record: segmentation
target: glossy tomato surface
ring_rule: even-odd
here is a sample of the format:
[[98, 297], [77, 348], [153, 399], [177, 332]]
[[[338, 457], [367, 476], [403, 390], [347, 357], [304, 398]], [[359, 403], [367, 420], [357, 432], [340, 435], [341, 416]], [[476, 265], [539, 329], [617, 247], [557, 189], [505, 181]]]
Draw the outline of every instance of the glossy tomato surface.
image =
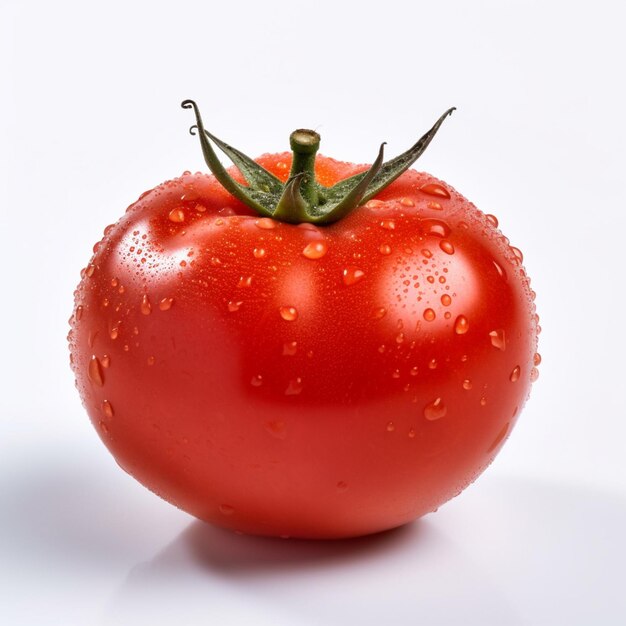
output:
[[[519, 250], [510, 247], [492, 216], [486, 216], [450, 187], [426, 174], [408, 171], [376, 198], [330, 226], [293, 225], [259, 217], [228, 194], [211, 176], [187, 173], [142, 195], [97, 245], [76, 292], [70, 335], [71, 359], [82, 399], [96, 430], [121, 467], [158, 495], [203, 520], [247, 533], [316, 538], [356, 536], [395, 527], [428, 513], [460, 492], [488, 466], [511, 431], [537, 371], [537, 318]], [[315, 170], [321, 184], [330, 185], [365, 168], [318, 157]], [[260, 163], [283, 180], [288, 176], [291, 154], [261, 156]]]

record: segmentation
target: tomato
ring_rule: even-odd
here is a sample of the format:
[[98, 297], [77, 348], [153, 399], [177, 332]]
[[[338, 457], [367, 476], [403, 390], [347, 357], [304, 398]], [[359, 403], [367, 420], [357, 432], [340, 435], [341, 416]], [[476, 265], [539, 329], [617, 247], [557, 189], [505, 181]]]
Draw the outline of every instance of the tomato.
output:
[[[520, 252], [501, 234], [495, 217], [483, 214], [449, 185], [427, 174], [408, 169], [372, 199], [332, 224], [290, 223], [259, 215], [223, 188], [213, 175], [186, 173], [143, 194], [117, 223], [106, 228], [76, 291], [70, 334], [71, 361], [84, 405], [100, 437], [121, 467], [159, 496], [202, 520], [246, 533], [313, 538], [334, 538], [361, 535], [399, 526], [436, 509], [467, 486], [489, 465], [512, 429], [537, 373], [537, 316]], [[314, 164], [316, 180], [325, 188], [367, 169], [319, 156]], [[293, 155], [282, 153], [262, 156], [257, 162], [283, 182], [288, 178]], [[231, 176], [243, 180], [235, 167]]]

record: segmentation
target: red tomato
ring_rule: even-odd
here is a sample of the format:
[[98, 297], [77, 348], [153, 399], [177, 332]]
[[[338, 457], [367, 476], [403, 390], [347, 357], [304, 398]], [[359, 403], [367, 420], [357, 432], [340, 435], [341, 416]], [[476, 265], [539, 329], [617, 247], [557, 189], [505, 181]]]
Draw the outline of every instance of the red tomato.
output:
[[[245, 533], [315, 538], [334, 538], [361, 535], [399, 526], [432, 511], [461, 491], [488, 466], [511, 431], [536, 373], [537, 318], [521, 255], [498, 230], [496, 218], [485, 215], [445, 183], [423, 173], [408, 171], [375, 198], [337, 223], [325, 226], [294, 225], [258, 216], [224, 190], [212, 176], [186, 173], [142, 195], [117, 224], [107, 227], [77, 289], [70, 337], [71, 359], [82, 399], [96, 430], [121, 467], [155, 493], [198, 518]], [[319, 156], [316, 165], [317, 180], [327, 186], [364, 169]], [[259, 162], [283, 181], [288, 177], [291, 154], [262, 156]]]

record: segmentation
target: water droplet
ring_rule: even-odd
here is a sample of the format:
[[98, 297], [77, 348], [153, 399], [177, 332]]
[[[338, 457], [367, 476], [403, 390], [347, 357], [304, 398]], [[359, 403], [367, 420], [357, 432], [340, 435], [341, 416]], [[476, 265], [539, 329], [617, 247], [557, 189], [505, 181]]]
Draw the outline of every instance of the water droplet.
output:
[[521, 265], [523, 262], [523, 255], [521, 251], [517, 248], [513, 246], [510, 246], [510, 250], [513, 254], [516, 260], [517, 264]]
[[535, 353], [533, 358], [533, 362], [535, 366], [537, 366], [541, 363], [542, 359], [541, 355], [539, 353]]
[[101, 360], [101, 364], [104, 368], [108, 368], [110, 365], [110, 357], [108, 354], [104, 354]]
[[349, 266], [343, 270], [343, 281], [345, 285], [350, 286], [358, 282], [364, 278], [365, 274], [362, 270], [358, 268], [353, 266]]
[[423, 315], [424, 319], [429, 322], [435, 320], [436, 316], [435, 312], [432, 308], [428, 308], [424, 310]]
[[495, 228], [497, 228], [499, 224], [498, 220], [495, 215], [490, 214], [486, 214], [486, 218], [489, 223]]
[[100, 420], [99, 423], [99, 425], [102, 431], [106, 434], [110, 433], [109, 432], [109, 429], [107, 424], [104, 421]]
[[404, 342], [405, 338], [404, 333], [400, 332], [396, 337], [396, 342], [397, 344], [401, 344]]
[[247, 288], [251, 286], [253, 277], [251, 276], [241, 276], [238, 282], [237, 287], [242, 288]]
[[240, 308], [243, 303], [242, 301], [229, 301], [227, 306], [229, 312], [237, 312]]
[[287, 434], [286, 430], [286, 426], [284, 422], [279, 420], [273, 420], [275, 421], [270, 421], [265, 424], [265, 428], [268, 433], [275, 437], [279, 439], [285, 439]]
[[162, 311], [166, 311], [170, 309], [173, 303], [173, 298], [169, 297], [164, 297], [159, 303], [159, 309]]
[[93, 384], [100, 387], [104, 386], [104, 380], [100, 360], [94, 355], [92, 355], [89, 362], [88, 369], [88, 377]]
[[401, 374], [399, 369], [396, 369], [392, 374], [392, 378], [396, 379], [400, 378]]
[[286, 321], [295, 321], [298, 316], [298, 312], [296, 308], [291, 306], [284, 306], [279, 308], [279, 312], [281, 317]]
[[266, 256], [266, 250], [262, 248], [255, 248], [254, 247], [253, 252], [254, 257], [258, 259], [262, 258]]
[[415, 205], [414, 201], [410, 198], [406, 197], [404, 197], [400, 200], [400, 204], [404, 206], [410, 207], [414, 207]]
[[531, 370], [530, 376], [530, 380], [533, 384], [539, 377], [539, 370], [535, 367], [534, 366]]
[[465, 379], [462, 384], [462, 386], [464, 390], [468, 390], [472, 389], [472, 385], [473, 387], [471, 380], [467, 379]]
[[434, 236], [444, 238], [450, 236], [450, 227], [446, 223], [439, 220], [425, 220], [425, 228], [427, 233]]
[[337, 491], [341, 492], [345, 492], [348, 488], [348, 484], [344, 481], [339, 481], [336, 485], [336, 487]]
[[80, 305], [78, 307], [77, 305], [75, 316], [76, 317], [76, 321], [80, 321], [81, 317], [82, 318], [83, 311], [83, 307], [84, 306]]
[[114, 413], [111, 403], [107, 400], [103, 400], [101, 407], [103, 412], [106, 417], [111, 418], [113, 417]]
[[302, 255], [309, 259], [314, 260], [321, 258], [326, 255], [328, 250], [328, 246], [326, 242], [322, 240], [310, 242], [303, 250]]
[[380, 227], [387, 230], [393, 230], [396, 228], [396, 224], [394, 220], [388, 219], [386, 220], [382, 220], [380, 223]]
[[492, 346], [500, 350], [504, 351], [506, 348], [505, 330], [501, 329], [497, 329], [499, 330], [494, 330], [489, 333], [490, 338]]
[[372, 317], [375, 319], [381, 319], [385, 316], [387, 312], [386, 308], [382, 307], [380, 307], [373, 310]]
[[432, 257], [432, 253], [430, 250], [426, 249], [422, 249], [421, 252], [422, 255], [428, 259], [429, 259]]
[[117, 338], [119, 335], [119, 329], [116, 325], [115, 327], [112, 327], [110, 331], [110, 338], [113, 340], [117, 339]]
[[481, 406], [485, 406], [487, 404], [487, 400], [486, 397], [482, 396], [480, 400], [480, 404]]
[[368, 208], [372, 208], [376, 209], [381, 208], [386, 204], [384, 202], [380, 200], [372, 199], [367, 202], [365, 206]]
[[384, 255], [388, 255], [391, 254], [392, 250], [390, 245], [386, 244], [382, 244], [379, 248], [379, 252]]
[[302, 392], [303, 386], [301, 377], [297, 377], [297, 378], [290, 380], [288, 385], [285, 391], [285, 395], [298, 395]]
[[433, 358], [429, 361], [428, 366], [429, 369], [433, 370], [437, 368], [438, 364], [437, 360]]
[[441, 296], [441, 302], [443, 306], [448, 306], [451, 304], [452, 300], [452, 298], [447, 294], [445, 294]]
[[441, 250], [450, 255], [454, 254], [455, 250], [454, 246], [453, 245], [449, 240], [445, 239], [444, 239], [439, 242], [439, 246]]
[[145, 315], [149, 315], [151, 312], [151, 305], [148, 297], [146, 293], [142, 296], [142, 300], [140, 308], [142, 314]]
[[447, 408], [440, 397], [439, 397], [424, 407], [424, 417], [430, 421], [434, 421], [439, 419], [445, 416], [447, 412]]
[[297, 350], [297, 341], [288, 341], [290, 342], [285, 342], [283, 345], [283, 349], [282, 354], [286, 356], [292, 356], [296, 354]]
[[254, 376], [253, 376], [251, 380], [251, 385], [255, 387], [259, 387], [262, 385], [263, 381], [263, 376], [259, 374]]
[[408, 436], [410, 439], [414, 439], [416, 436], [416, 432], [414, 428], [410, 428], [408, 432]]
[[211, 265], [215, 267], [222, 265], [222, 264], [221, 260], [217, 257], [212, 257], [210, 260]]
[[390, 421], [390, 422], [387, 423], [386, 428], [387, 432], [393, 432], [395, 431], [395, 427], [394, 423]]
[[455, 321], [454, 329], [456, 334], [461, 335], [466, 334], [469, 329], [469, 323], [466, 317], [460, 314]]
[[427, 183], [420, 186], [420, 191], [427, 194], [444, 198], [450, 198], [450, 194], [447, 189], [440, 184], [436, 183]]
[[272, 219], [268, 217], [263, 217], [255, 220], [255, 225], [259, 228], [265, 230], [271, 230], [276, 228], [276, 222]]
[[499, 275], [506, 280], [507, 276], [505, 271], [502, 267], [502, 266], [498, 264], [494, 259], [493, 263]]
[[219, 507], [219, 511], [224, 515], [225, 515], [229, 516], [234, 514], [235, 510], [233, 506], [226, 504], [220, 504]]
[[168, 215], [169, 220], [176, 223], [182, 223], [185, 219], [185, 215], [184, 211], [180, 208], [175, 208], [170, 211]]
[[147, 364], [150, 366], [154, 365], [155, 361], [155, 357], [151, 355], [147, 359]]
[[512, 371], [509, 378], [511, 382], [515, 382], [519, 380], [520, 376], [521, 370], [520, 366], [516, 366]]

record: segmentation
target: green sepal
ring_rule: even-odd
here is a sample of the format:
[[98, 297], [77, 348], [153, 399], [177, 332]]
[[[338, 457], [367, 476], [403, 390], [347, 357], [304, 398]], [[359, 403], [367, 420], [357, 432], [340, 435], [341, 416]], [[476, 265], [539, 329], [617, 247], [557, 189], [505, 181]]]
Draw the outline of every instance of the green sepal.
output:
[[[399, 177], [418, 159], [430, 143], [445, 119], [455, 108], [448, 109], [427, 133], [422, 136], [409, 150], [383, 164], [383, 143], [373, 165], [366, 171], [344, 180], [329, 188], [323, 187], [314, 178], [314, 160], [320, 136], [313, 131], [301, 130], [293, 133], [291, 139], [294, 158], [289, 179], [285, 185], [275, 176], [246, 155], [208, 132], [204, 127], [198, 107], [194, 101], [186, 100], [181, 103], [183, 108], [195, 110], [196, 124], [189, 129], [193, 135], [197, 129], [205, 160], [211, 172], [228, 192], [261, 215], [291, 223], [308, 222], [318, 224], [330, 224], [343, 218], [358, 206], [362, 205]], [[231, 160], [240, 171], [249, 186], [243, 185], [231, 177], [220, 161], [211, 144], [212, 140]], [[299, 132], [313, 136], [313, 143], [309, 146], [299, 145], [296, 137]]]

